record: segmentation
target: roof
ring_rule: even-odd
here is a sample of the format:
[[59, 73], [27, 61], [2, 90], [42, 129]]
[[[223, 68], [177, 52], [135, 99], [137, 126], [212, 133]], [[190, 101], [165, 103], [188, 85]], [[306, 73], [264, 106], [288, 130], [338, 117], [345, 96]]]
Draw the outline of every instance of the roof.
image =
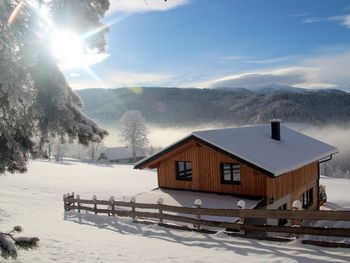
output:
[[[101, 153], [105, 153], [106, 156], [108, 160], [118, 160], [123, 159], [132, 158], [132, 152], [130, 148], [128, 147], [109, 147], [111, 148], [107, 148]], [[145, 156], [145, 154], [139, 150], [137, 150], [136, 153], [136, 157], [140, 157]]]
[[135, 164], [135, 168], [138, 168], [150, 161], [155, 159], [186, 141], [194, 139], [233, 157], [240, 161], [245, 161], [261, 171], [273, 176], [278, 176], [301, 167], [310, 163], [324, 159], [338, 152], [337, 148], [296, 131], [281, 125], [281, 141], [277, 141], [270, 138], [271, 126], [267, 125], [259, 125], [201, 131], [196, 131], [164, 149], [156, 154], [147, 157]]
[[[245, 209], [253, 209], [260, 204], [263, 200], [263, 198], [259, 198], [251, 199], [229, 195], [212, 193], [196, 192], [159, 188], [149, 191], [141, 193], [134, 196], [135, 200], [140, 203], [146, 203], [157, 204], [158, 199], [161, 198], [163, 199], [163, 204], [168, 205], [186, 207], [193, 207], [194, 203], [196, 199], [200, 199], [202, 202], [202, 207], [206, 208], [231, 209], [238, 209], [237, 203], [241, 200], [245, 200]], [[228, 217], [219, 217], [203, 215], [201, 219], [208, 220], [212, 220], [226, 222], [233, 222], [239, 219], [238, 218]]]

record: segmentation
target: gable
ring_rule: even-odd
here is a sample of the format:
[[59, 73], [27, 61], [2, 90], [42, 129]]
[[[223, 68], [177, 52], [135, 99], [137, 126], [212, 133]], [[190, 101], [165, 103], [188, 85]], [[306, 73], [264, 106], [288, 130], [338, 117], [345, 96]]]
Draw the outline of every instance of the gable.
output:
[[268, 171], [249, 162], [222, 149], [203, 140], [192, 135], [172, 145], [164, 150], [159, 152], [152, 156], [144, 159], [135, 164], [135, 169], [151, 168], [151, 169], [159, 167], [160, 162], [163, 162], [189, 149], [198, 145], [204, 145], [209, 148], [226, 156], [242, 164], [244, 164], [261, 173], [270, 176], [274, 175]]

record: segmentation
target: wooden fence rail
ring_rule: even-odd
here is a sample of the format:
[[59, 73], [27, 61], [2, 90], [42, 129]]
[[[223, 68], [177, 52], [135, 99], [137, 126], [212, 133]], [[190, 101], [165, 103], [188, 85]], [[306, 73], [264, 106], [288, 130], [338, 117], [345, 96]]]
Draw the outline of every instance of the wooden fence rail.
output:
[[[303, 220], [320, 220], [343, 221], [350, 221], [350, 211], [306, 211], [274, 210], [257, 210], [235, 209], [222, 209], [204, 208], [199, 205], [195, 207], [182, 207], [167, 205], [161, 200], [156, 204], [140, 203], [136, 203], [134, 199], [129, 202], [125, 201], [115, 201], [113, 197], [109, 200], [98, 200], [95, 195], [92, 200], [84, 199], [80, 199], [80, 195], [68, 194], [63, 197], [65, 210], [89, 211], [98, 214], [116, 215], [122, 217], [157, 219], [161, 223], [166, 220], [190, 224], [194, 225], [198, 229], [203, 226], [228, 229], [243, 232], [247, 231], [254, 232], [272, 233], [303, 234], [325, 236], [350, 237], [350, 228], [329, 228], [297, 226], [254, 225], [246, 223], [246, 218], [280, 219]], [[232, 217], [232, 222], [225, 222], [210, 220], [204, 220], [200, 216]], [[236, 222], [237, 218], [241, 218], [240, 222]]]

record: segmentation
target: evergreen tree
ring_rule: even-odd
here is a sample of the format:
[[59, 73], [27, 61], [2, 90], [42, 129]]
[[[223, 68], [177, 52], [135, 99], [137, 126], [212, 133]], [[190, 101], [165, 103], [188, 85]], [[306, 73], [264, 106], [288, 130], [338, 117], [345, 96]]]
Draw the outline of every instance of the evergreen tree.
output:
[[[43, 148], [50, 138], [56, 136], [62, 141], [76, 141], [86, 146], [91, 142], [99, 142], [107, 135], [106, 131], [100, 128], [90, 119], [81, 112], [82, 102], [70, 87], [50, 51], [49, 43], [50, 33], [53, 25], [61, 30], [68, 29], [78, 35], [86, 35], [84, 42], [85, 51], [89, 49], [104, 52], [106, 44], [104, 35], [107, 30], [100, 21], [109, 7], [109, 0], [0, 0], [0, 174], [6, 172], [26, 172], [26, 163], [29, 157], [44, 156]], [[11, 232], [0, 232], [0, 250], [3, 257], [16, 257], [17, 253], [16, 247], [32, 248], [37, 246], [39, 239], [35, 237], [28, 238], [24, 237], [16, 238], [13, 233], [22, 231], [21, 227], [15, 227]]]
[[0, 5], [0, 158], [0, 174], [6, 171], [13, 172], [26, 172], [26, 163], [29, 156], [36, 157], [43, 155], [43, 145], [53, 136], [58, 136], [64, 141], [77, 141], [85, 146], [92, 142], [99, 142], [107, 133], [81, 112], [82, 102], [70, 87], [50, 51], [48, 43], [49, 43], [50, 26], [42, 15], [42, 10], [46, 10], [50, 23], [63, 30], [68, 28], [75, 33], [80, 35], [89, 32], [88, 37], [84, 38], [86, 49], [93, 49], [104, 53], [106, 44], [104, 35], [107, 30], [100, 21], [109, 7], [109, 0], [29, 0], [25, 1], [15, 0], [1, 0]]

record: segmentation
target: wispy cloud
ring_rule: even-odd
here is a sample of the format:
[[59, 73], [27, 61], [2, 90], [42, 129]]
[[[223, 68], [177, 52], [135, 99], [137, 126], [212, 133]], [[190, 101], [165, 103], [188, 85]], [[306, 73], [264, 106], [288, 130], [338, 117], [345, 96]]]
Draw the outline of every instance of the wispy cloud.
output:
[[280, 56], [282, 57], [278, 57], [263, 59], [255, 59], [247, 60], [243, 61], [246, 63], [257, 64], [270, 64], [284, 62], [289, 61], [296, 58], [296, 56]]
[[307, 24], [311, 23], [315, 23], [324, 21], [328, 21], [329, 20], [325, 18], [313, 17], [306, 17], [308, 18], [304, 18], [302, 21], [302, 23], [307, 23]]
[[116, 71], [108, 72], [105, 76], [100, 76], [100, 80], [96, 80], [83, 78], [79, 79], [73, 78], [70, 79], [70, 84], [73, 89], [78, 90], [76, 89], [99, 88], [115, 88], [124, 87], [147, 86], [164, 86], [171, 85], [174, 81], [174, 76], [166, 73], [146, 72], [120, 71]]
[[312, 14], [312, 12], [300, 12], [302, 13], [297, 13], [288, 15], [287, 17], [303, 17], [308, 16]]
[[219, 77], [215, 77], [193, 83], [192, 86], [208, 88], [223, 87], [234, 87], [253, 88], [271, 85], [275, 84], [305, 88], [337, 88], [350, 91], [350, 76], [348, 73], [348, 69], [350, 66], [350, 48], [336, 53], [332, 52], [328, 54], [323, 54], [309, 58], [300, 59], [289, 66], [285, 67], [275, 67], [271, 68], [262, 67], [261, 69], [248, 71], [234, 74], [229, 74]]
[[350, 15], [346, 15], [348, 16], [344, 16], [343, 19], [342, 24], [348, 28], [350, 28]]
[[157, 11], [165, 11], [176, 8], [177, 7], [185, 5], [190, 3], [190, 1], [188, 0], [172, 0], [168, 1], [160, 0], [110, 0], [110, 7], [109, 14], [120, 12], [131, 13], [139, 13]]
[[231, 61], [240, 60], [247, 59], [247, 57], [234, 55], [229, 55], [227, 56], [223, 56], [218, 59], [222, 60]]
[[311, 23], [328, 22], [338, 22], [339, 24], [348, 28], [350, 28], [350, 14], [346, 15], [341, 15], [325, 17], [309, 17], [302, 19], [302, 23]]

